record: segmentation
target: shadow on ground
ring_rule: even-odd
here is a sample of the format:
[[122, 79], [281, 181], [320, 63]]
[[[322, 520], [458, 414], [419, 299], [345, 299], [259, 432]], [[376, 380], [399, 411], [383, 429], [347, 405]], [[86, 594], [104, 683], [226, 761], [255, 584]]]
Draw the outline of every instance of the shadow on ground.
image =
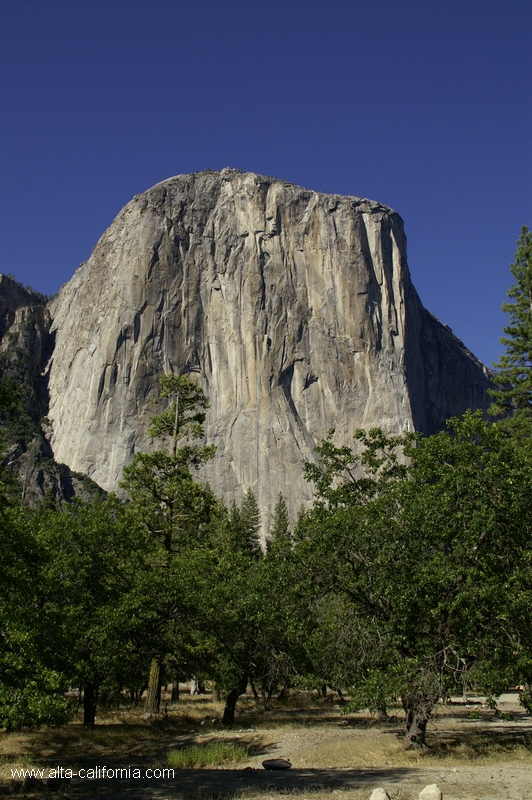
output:
[[[85, 800], [110, 800], [126, 796], [132, 798], [201, 798], [205, 800], [217, 798], [228, 800], [250, 793], [260, 796], [262, 792], [295, 792], [324, 790], [329, 792], [335, 789], [344, 791], [369, 788], [384, 784], [398, 784], [416, 774], [416, 770], [398, 767], [383, 769], [292, 769], [288, 771], [270, 772], [262, 769], [224, 770], [217, 769], [175, 770], [173, 778], [155, 779], [104, 779], [88, 780], [75, 786], [65, 782], [59, 789], [60, 797], [79, 798]], [[51, 791], [43, 784], [31, 786], [27, 793], [37, 797], [45, 793], [50, 797]]]

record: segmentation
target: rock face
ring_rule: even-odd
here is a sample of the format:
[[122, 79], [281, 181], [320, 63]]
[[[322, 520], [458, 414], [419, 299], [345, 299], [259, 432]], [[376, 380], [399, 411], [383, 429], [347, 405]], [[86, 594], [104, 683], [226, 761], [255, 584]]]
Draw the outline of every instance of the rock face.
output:
[[16, 382], [22, 389], [23, 409], [17, 416], [19, 434], [24, 432], [26, 441], [33, 433], [40, 419], [47, 413], [48, 403], [46, 379], [43, 375], [43, 369], [51, 355], [53, 347], [53, 338], [49, 333], [51, 320], [49, 312], [45, 305], [46, 298], [24, 287], [9, 276], [0, 275], [0, 379]]
[[44, 420], [48, 410], [47, 380], [43, 371], [53, 351], [54, 337], [50, 332], [51, 315], [45, 305], [46, 298], [30, 289], [26, 289], [9, 276], [0, 275], [0, 379], [15, 382], [21, 387], [21, 407], [14, 413], [2, 412], [2, 426], [5, 437], [6, 454], [5, 461], [19, 479], [21, 498], [27, 504], [34, 507], [47, 493], [59, 502], [70, 500], [75, 494], [86, 500], [101, 492], [100, 488], [85, 476], [73, 474], [66, 465], [55, 463], [52, 449], [46, 435], [47, 424]]
[[442, 428], [445, 418], [469, 408], [486, 407], [487, 371], [452, 334], [423, 308], [409, 278], [403, 222], [396, 212], [370, 200], [322, 194], [251, 173], [223, 171], [173, 177], [131, 200], [103, 235], [88, 262], [82, 265], [50, 306], [55, 347], [48, 369], [52, 447], [56, 458], [78, 472], [85, 473], [106, 489], [116, 489], [123, 468], [137, 451], [151, 448], [146, 432], [159, 389], [159, 376], [165, 371], [195, 373], [211, 402], [206, 428], [209, 443], [217, 444], [217, 456], [204, 473], [215, 492], [230, 502], [251, 487], [257, 495], [266, 529], [280, 490], [294, 513], [313, 493], [302, 477], [302, 463], [314, 458], [314, 448], [333, 426], [338, 442], [348, 443], [357, 428], [380, 426], [390, 433], [415, 428], [430, 432]]

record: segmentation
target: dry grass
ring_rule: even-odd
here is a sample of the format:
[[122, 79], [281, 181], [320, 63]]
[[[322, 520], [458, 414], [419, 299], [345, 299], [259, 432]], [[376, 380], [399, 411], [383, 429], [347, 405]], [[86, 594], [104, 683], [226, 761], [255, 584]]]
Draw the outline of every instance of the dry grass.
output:
[[206, 743], [189, 745], [180, 749], [170, 750], [167, 756], [167, 765], [177, 769], [193, 769], [233, 764], [247, 759], [249, 754], [247, 748], [240, 745], [217, 741]]
[[[48, 766], [54, 764], [72, 767], [111, 760], [121, 763], [145, 762], [151, 765], [166, 766], [167, 751], [216, 742], [241, 746], [248, 753], [246, 765], [258, 767], [264, 757], [289, 757], [296, 768], [328, 768], [415, 767], [477, 765], [512, 762], [532, 765], [532, 723], [527, 723], [522, 710], [512, 708], [512, 722], [502, 720], [492, 711], [476, 706], [478, 719], [471, 719], [471, 709], [460, 705], [439, 707], [429, 727], [428, 739], [431, 749], [427, 754], [404, 753], [400, 738], [402, 722], [399, 709], [389, 710], [397, 716], [394, 722], [386, 724], [377, 723], [370, 715], [362, 713], [345, 716], [334, 699], [326, 700], [302, 694], [273, 704], [271, 709], [263, 709], [249, 695], [238, 702], [236, 726], [231, 730], [221, 729], [222, 703], [214, 703], [210, 696], [182, 696], [181, 702], [174, 707], [166, 706], [166, 713], [150, 720], [144, 718], [142, 708], [127, 707], [102, 713], [93, 731], [84, 731], [79, 718], [61, 729], [0, 735], [0, 781], [10, 780], [12, 767]], [[335, 796], [356, 800], [357, 793], [336, 792]], [[321, 800], [319, 793], [312, 793], [307, 800]], [[287, 796], [273, 793], [267, 797], [271, 800]], [[163, 709], [168, 698], [163, 698]]]
[[[299, 790], [289, 790], [281, 792], [266, 790], [245, 790], [238, 795], [238, 800], [367, 800], [371, 793], [366, 787], [365, 789], [351, 790], [330, 789], [316, 790], [307, 789], [303, 793]], [[407, 800], [407, 796], [400, 792], [390, 794], [391, 800]]]

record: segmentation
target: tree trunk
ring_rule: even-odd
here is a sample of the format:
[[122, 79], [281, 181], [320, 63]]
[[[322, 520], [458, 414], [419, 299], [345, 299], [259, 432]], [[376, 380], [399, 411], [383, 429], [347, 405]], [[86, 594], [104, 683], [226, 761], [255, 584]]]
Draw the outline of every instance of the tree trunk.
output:
[[213, 702], [219, 702], [220, 698], [220, 696], [219, 687], [217, 683], [214, 683], [212, 687], [212, 698]]
[[83, 695], [83, 709], [84, 711], [83, 726], [85, 730], [93, 729], [95, 725], [97, 694], [97, 687], [90, 683], [85, 685]]
[[179, 678], [174, 675], [172, 678], [171, 702], [179, 702], [180, 697], [179, 692]]
[[247, 674], [243, 674], [240, 679], [237, 687], [236, 687], [230, 691], [226, 699], [226, 703], [223, 716], [222, 723], [226, 725], [230, 725], [234, 724], [234, 720], [236, 705], [239, 697], [246, 692], [248, 682], [248, 678]]
[[286, 682], [278, 694], [277, 699], [280, 700], [285, 699], [285, 697], [287, 697], [289, 689], [291, 688], [291, 681], [289, 677], [286, 681]]
[[427, 749], [426, 740], [426, 728], [428, 720], [427, 715], [418, 710], [412, 710], [407, 714], [406, 723], [406, 734], [402, 749], [408, 750], [412, 749], [421, 750]]
[[160, 676], [160, 661], [154, 658], [151, 663], [150, 668], [148, 686], [145, 704], [145, 714], [150, 715], [156, 713], [158, 709], [158, 701], [160, 702], [159, 686]]
[[403, 743], [403, 749], [408, 750], [412, 749], [417, 750], [424, 750], [428, 749], [426, 742], [426, 727], [431, 715], [432, 710], [438, 698], [431, 695], [420, 694], [415, 692], [410, 695], [406, 695], [401, 698], [406, 717], [406, 732], [405, 739]]

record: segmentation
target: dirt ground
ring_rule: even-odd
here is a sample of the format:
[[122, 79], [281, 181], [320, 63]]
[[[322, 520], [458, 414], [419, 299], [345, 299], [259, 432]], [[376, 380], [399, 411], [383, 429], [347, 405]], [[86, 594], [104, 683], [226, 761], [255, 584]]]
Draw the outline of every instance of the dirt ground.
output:
[[[29, 734], [0, 734], [0, 792], [48, 798], [55, 788], [61, 800], [68, 798], [83, 800], [137, 798], [218, 798], [248, 800], [291, 798], [299, 800], [368, 800], [374, 788], [382, 787], [396, 800], [416, 800], [425, 785], [436, 783], [443, 792], [444, 800], [532, 800], [532, 720], [518, 704], [516, 693], [508, 694], [499, 702], [500, 715], [482, 705], [480, 698], [438, 707], [427, 733], [430, 750], [427, 754], [405, 753], [401, 748], [402, 719], [398, 709], [391, 709], [392, 719], [384, 724], [363, 713], [345, 715], [333, 696], [324, 701], [300, 696], [266, 710], [257, 707], [250, 697], [241, 701], [236, 726], [230, 730], [220, 729], [221, 705], [213, 703], [209, 696], [188, 697], [154, 721], [146, 721], [138, 708], [102, 714], [94, 731], [84, 732], [78, 721], [58, 730], [45, 730]], [[243, 744], [249, 752], [248, 760], [214, 769], [176, 770], [173, 777], [146, 779], [145, 770], [166, 767], [167, 751], [191, 744], [222, 740]], [[11, 770], [32, 768], [73, 770], [105, 767], [109, 770], [129, 767], [140, 770], [141, 779], [99, 777], [93, 780], [67, 781], [48, 788], [44, 780], [23, 787], [20, 779], [13, 779]], [[262, 760], [276, 757], [291, 760], [293, 768], [284, 772], [267, 772], [262, 767]]]

